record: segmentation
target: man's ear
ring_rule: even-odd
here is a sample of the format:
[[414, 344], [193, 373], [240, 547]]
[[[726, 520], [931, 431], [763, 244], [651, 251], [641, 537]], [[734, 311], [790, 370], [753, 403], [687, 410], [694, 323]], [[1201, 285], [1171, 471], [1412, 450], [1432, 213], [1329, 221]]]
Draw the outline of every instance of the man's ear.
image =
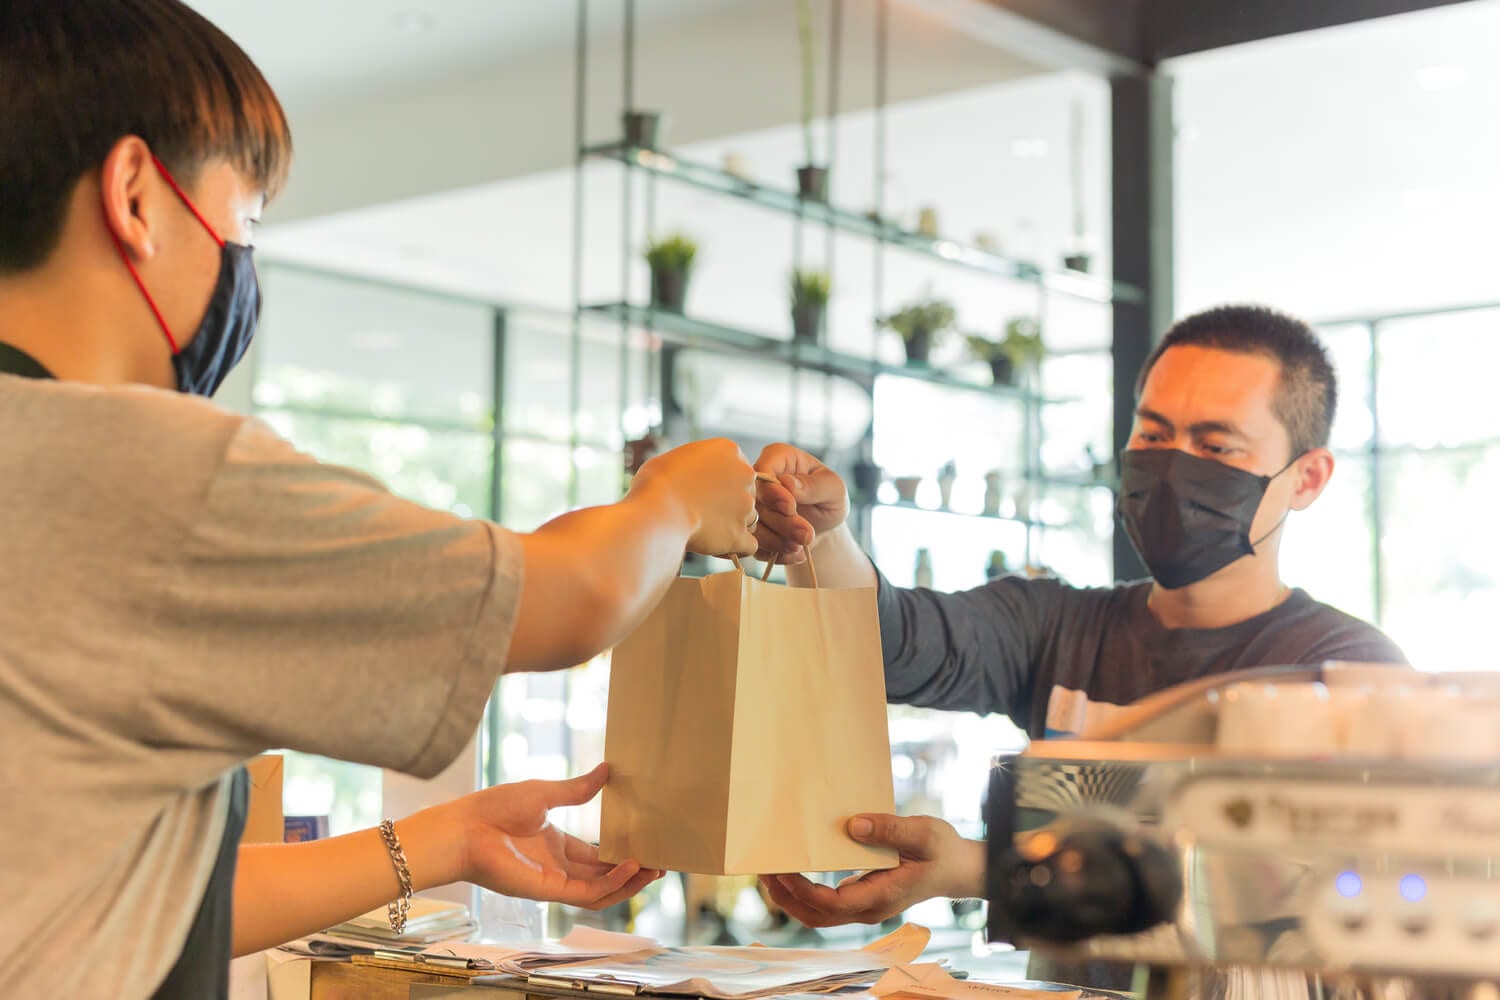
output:
[[145, 141], [135, 136], [128, 136], [117, 141], [104, 160], [100, 175], [100, 191], [105, 222], [109, 229], [133, 258], [139, 261], [155, 256], [157, 245], [152, 233], [156, 206], [152, 197], [161, 187], [155, 183], [157, 173], [150, 150]]
[[1318, 448], [1310, 451], [1300, 458], [1289, 472], [1296, 477], [1291, 503], [1292, 510], [1304, 510], [1318, 498], [1326, 487], [1334, 470], [1335, 458], [1328, 448]]

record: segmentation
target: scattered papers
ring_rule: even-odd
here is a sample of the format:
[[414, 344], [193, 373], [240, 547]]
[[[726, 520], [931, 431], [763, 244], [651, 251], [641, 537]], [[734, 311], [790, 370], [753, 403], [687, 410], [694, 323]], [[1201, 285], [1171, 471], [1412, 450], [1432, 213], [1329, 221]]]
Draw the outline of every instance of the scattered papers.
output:
[[391, 928], [386, 907], [381, 907], [328, 929], [327, 936], [371, 942], [382, 945], [397, 944], [425, 944], [465, 937], [477, 929], [467, 907], [460, 903], [419, 897], [412, 900], [404, 932], [398, 935]]
[[[548, 942], [520, 947], [478, 944], [461, 940], [440, 940], [402, 949], [397, 942], [381, 942], [330, 932], [305, 938], [282, 946], [282, 950], [309, 957], [340, 958], [399, 949], [410, 953], [436, 957], [471, 959], [473, 968], [491, 968], [524, 977], [532, 971], [562, 964], [604, 959], [617, 954], [659, 949], [659, 945], [650, 938], [579, 927], [557, 942]], [[401, 944], [413, 944], [404, 940]]]
[[1055, 989], [1040, 988], [1043, 984], [1008, 985], [956, 980], [937, 964], [925, 963], [891, 968], [871, 989], [873, 996], [897, 998], [911, 997], [926, 1000], [1079, 1000], [1081, 990], [1063, 987]]
[[[1005, 985], [956, 980], [937, 963], [913, 964], [930, 942], [931, 931], [911, 923], [857, 952], [753, 947], [662, 948], [654, 939], [579, 927], [560, 940], [519, 947], [477, 944], [454, 939], [399, 948], [413, 955], [468, 960], [470, 968], [495, 970], [472, 980], [477, 985], [515, 986], [518, 978], [534, 986], [550, 986], [608, 995], [655, 994], [721, 1000], [828, 1000], [828, 994], [840, 993], [840, 1000], [1080, 1000], [1081, 990], [1038, 983]], [[284, 951], [316, 957], [336, 957], [392, 950], [397, 946], [324, 933], [284, 946]]]
[[886, 958], [891, 966], [906, 965], [912, 963], [924, 952], [932, 936], [931, 930], [920, 925], [908, 923], [903, 925], [896, 931], [866, 946], [861, 951]]
[[887, 966], [882, 959], [859, 953], [752, 948], [671, 948], [620, 955], [604, 961], [567, 964], [528, 976], [529, 984], [590, 989], [609, 986], [623, 991], [699, 997], [709, 1000], [753, 1000], [795, 992], [820, 993], [875, 982]]
[[[502, 950], [493, 948], [486, 950], [496, 969], [523, 978], [537, 971], [582, 962], [598, 961], [628, 954], [656, 953], [663, 949], [654, 939], [578, 926], [559, 941], [543, 943], [501, 955], [489, 955]], [[452, 943], [454, 949], [472, 949], [477, 946]]]
[[[532, 959], [512, 958], [495, 963], [502, 972], [527, 975], [529, 984], [620, 994], [645, 993], [700, 997], [710, 1000], [750, 1000], [792, 994], [822, 994], [874, 984], [886, 970], [918, 956], [931, 937], [926, 929], [910, 925], [858, 952], [767, 948], [647, 948], [599, 959], [569, 962], [542, 969]], [[480, 977], [476, 982], [498, 983], [498, 977]]]

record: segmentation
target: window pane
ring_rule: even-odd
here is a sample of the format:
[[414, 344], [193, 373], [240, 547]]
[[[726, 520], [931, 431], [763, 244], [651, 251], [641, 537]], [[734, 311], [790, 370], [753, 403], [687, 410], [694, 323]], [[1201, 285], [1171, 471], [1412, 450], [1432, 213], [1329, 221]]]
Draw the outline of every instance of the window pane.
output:
[[502, 471], [503, 496], [502, 519], [505, 526], [517, 531], [531, 531], [567, 510], [569, 506], [569, 486], [572, 476], [572, 454], [567, 445], [523, 440], [510, 440], [505, 443]]
[[580, 446], [574, 453], [574, 461], [577, 467], [579, 489], [577, 506], [584, 507], [615, 503], [623, 494], [625, 486], [623, 453], [618, 450], [608, 451]]
[[633, 333], [629, 348], [622, 357], [619, 328], [612, 325], [586, 323], [581, 327], [583, 340], [580, 361], [580, 397], [577, 411], [578, 437], [581, 442], [598, 444], [617, 449], [623, 446], [622, 420], [633, 433], [639, 433], [647, 419], [635, 412], [643, 402], [659, 395], [659, 381], [650, 367], [658, 356], [640, 349], [640, 332]]
[[[557, 779], [585, 772], [603, 760], [609, 671], [609, 658], [607, 652], [581, 668], [553, 673], [515, 674], [503, 677], [500, 682], [501, 743], [500, 780]], [[599, 807], [597, 800], [582, 807], [560, 810], [553, 820], [572, 833], [590, 840], [597, 840]]]
[[1033, 557], [1033, 563], [1075, 586], [1110, 586], [1114, 581], [1112, 540], [1115, 521], [1114, 492], [1107, 488], [1057, 486], [1044, 492], [1037, 515], [1048, 527], [1036, 531], [1038, 545]]
[[491, 424], [493, 408], [493, 310], [489, 307], [372, 283], [314, 274], [272, 265], [265, 268], [266, 298], [255, 400], [261, 407], [315, 408], [361, 415], [449, 422], [484, 430]]
[[1492, 642], [1493, 622], [1500, 619], [1500, 585], [1495, 568], [1500, 565], [1500, 532], [1482, 528], [1481, 513], [1493, 509], [1493, 498], [1500, 493], [1500, 448], [1490, 447], [1471, 451], [1391, 456], [1382, 472], [1385, 532], [1382, 542], [1385, 588], [1385, 625], [1415, 666], [1428, 670], [1493, 669], [1496, 662]]
[[872, 513], [873, 559], [895, 586], [914, 586], [918, 550], [927, 549], [932, 567], [933, 590], [945, 591], [963, 590], [984, 584], [993, 552], [1002, 552], [1008, 569], [1020, 570], [1027, 562], [1026, 527], [1018, 521], [972, 517], [904, 507], [878, 507]]
[[571, 388], [570, 370], [572, 347], [569, 323], [527, 313], [508, 316], [506, 339], [504, 421], [506, 433], [539, 437], [560, 442], [570, 441], [572, 432], [568, 411]]
[[[508, 433], [560, 442], [570, 441], [574, 430], [568, 418], [572, 393], [572, 320], [565, 316], [531, 310], [514, 310], [507, 312], [505, 396], [505, 426]], [[613, 323], [587, 319], [580, 326], [577, 432], [579, 441], [615, 448], [623, 446], [622, 421], [636, 434], [651, 421], [636, 411], [658, 388], [654, 374], [648, 366], [655, 356], [642, 349], [641, 334], [634, 332], [630, 348], [622, 357], [619, 326]]]
[[888, 710], [896, 807], [902, 815], [927, 815], [941, 817], [954, 825], [962, 835], [976, 838], [983, 835], [982, 798], [988, 783], [991, 758], [997, 753], [1021, 750], [1027, 739], [1005, 716], [979, 716], [972, 713], [946, 712], [892, 705]]
[[1349, 450], [1367, 447], [1374, 429], [1370, 388], [1370, 365], [1371, 345], [1369, 328], [1361, 325], [1328, 328], [1318, 331], [1334, 366], [1338, 384], [1338, 403], [1331, 436], [1333, 448]]
[[1312, 597], [1366, 620], [1375, 621], [1372, 541], [1374, 528], [1370, 496], [1370, 466], [1367, 458], [1340, 456], [1336, 463], [1335, 472], [1323, 494], [1307, 510], [1291, 512], [1283, 529], [1285, 533], [1280, 550], [1283, 578], [1287, 584], [1307, 590]]
[[[901, 378], [876, 379], [874, 409], [875, 460], [889, 476], [921, 476], [931, 488], [939, 471], [948, 460], [956, 463], [959, 479], [955, 486], [955, 508], [981, 511], [985, 473], [999, 468], [1012, 479], [1023, 469], [1024, 409], [1017, 399], [963, 391]], [[958, 499], [962, 494], [970, 498], [962, 504]]]
[[366, 471], [403, 497], [431, 507], [453, 511], [463, 516], [487, 516], [491, 508], [493, 440], [489, 434], [459, 431], [439, 431], [420, 426], [271, 410], [262, 412], [263, 419], [299, 447], [322, 460]]
[[1047, 360], [1042, 373], [1045, 396], [1061, 402], [1040, 407], [1042, 435], [1040, 444], [1041, 466], [1046, 474], [1091, 479], [1098, 473], [1108, 478], [1112, 457], [1112, 362], [1109, 353], [1068, 355]]
[[329, 836], [336, 836], [373, 826], [381, 821], [382, 791], [380, 768], [295, 752], [285, 752], [284, 760], [283, 808], [286, 816], [329, 816]]
[[[1382, 436], [1387, 443], [1429, 448], [1493, 440], [1500, 436], [1500, 420], [1494, 405], [1494, 370], [1500, 362], [1500, 310], [1479, 310], [1383, 323], [1379, 328], [1379, 416]], [[1441, 386], [1441, 400], [1434, 399], [1434, 388]]]

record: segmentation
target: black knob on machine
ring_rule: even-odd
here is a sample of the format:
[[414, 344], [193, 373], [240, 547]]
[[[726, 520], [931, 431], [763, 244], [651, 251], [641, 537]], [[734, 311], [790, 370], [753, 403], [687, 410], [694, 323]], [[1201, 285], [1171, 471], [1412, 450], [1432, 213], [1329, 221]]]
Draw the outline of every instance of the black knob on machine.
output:
[[1010, 771], [1002, 765], [993, 770], [986, 810], [988, 820], [988, 857], [989, 939], [996, 941], [1031, 941], [1067, 944], [1095, 936], [1138, 933], [1174, 918], [1184, 893], [1178, 857], [1172, 850], [1101, 817], [1070, 817], [1018, 838], [1014, 834], [1014, 789]]

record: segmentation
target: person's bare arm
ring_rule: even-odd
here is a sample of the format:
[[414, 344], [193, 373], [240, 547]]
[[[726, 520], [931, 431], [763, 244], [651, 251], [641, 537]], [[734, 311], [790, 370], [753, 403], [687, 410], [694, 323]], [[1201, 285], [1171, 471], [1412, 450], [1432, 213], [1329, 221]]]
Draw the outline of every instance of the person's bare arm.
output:
[[788, 582], [795, 586], [812, 586], [812, 576], [807, 567], [807, 551], [811, 547], [819, 586], [837, 588], [876, 587], [876, 570], [846, 525], [850, 505], [846, 487], [838, 475], [805, 452], [788, 445], [771, 445], [764, 450], [756, 463], [756, 472], [775, 480], [757, 482], [757, 500], [760, 519], [756, 535], [762, 560], [777, 557], [787, 566]]
[[[589, 774], [564, 782], [531, 782], [493, 787], [413, 815], [394, 824], [416, 891], [459, 881], [470, 881], [503, 894], [601, 909], [630, 897], [661, 875], [630, 861], [614, 866], [599, 862], [597, 849], [546, 824], [548, 808], [584, 803], [596, 795], [608, 775], [602, 765]], [[323, 841], [284, 845], [243, 845], [239, 851], [234, 885], [233, 954], [250, 954], [324, 929], [388, 903], [401, 893], [392, 860], [378, 830], [371, 829]]]
[[679, 571], [685, 550], [711, 555], [754, 553], [757, 544], [748, 527], [754, 516], [753, 470], [734, 442], [720, 439], [692, 443], [664, 454], [643, 466], [626, 498], [616, 504], [582, 510], [557, 518], [521, 539], [525, 564], [521, 601], [507, 661], [507, 672], [562, 668], [577, 665], [615, 644], [632, 630], [656, 604]]

